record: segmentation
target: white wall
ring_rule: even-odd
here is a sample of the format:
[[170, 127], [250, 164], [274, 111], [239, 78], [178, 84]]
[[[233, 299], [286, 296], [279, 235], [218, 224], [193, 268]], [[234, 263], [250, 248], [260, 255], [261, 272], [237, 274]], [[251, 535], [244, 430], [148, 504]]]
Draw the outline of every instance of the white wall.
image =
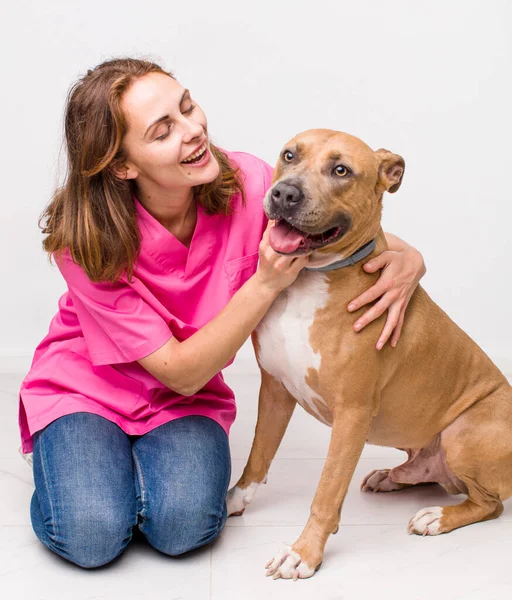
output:
[[215, 141], [224, 147], [254, 153], [272, 163], [284, 142], [298, 131], [313, 127], [331, 127], [355, 134], [375, 148], [385, 147], [404, 156], [407, 165], [404, 183], [399, 193], [385, 199], [384, 227], [422, 250], [429, 270], [423, 285], [432, 296], [494, 359], [512, 359], [512, 282], [511, 249], [512, 202], [510, 196], [511, 145], [510, 34], [511, 4], [506, 0], [410, 2], [406, 0], [245, 2], [241, 0], [213, 2], [208, 0], [125, 2], [50, 0], [39, 2], [17, 1], [3, 14], [0, 35], [3, 62], [0, 100], [2, 129], [0, 156], [2, 168], [0, 339], [0, 364], [11, 364], [14, 356], [24, 363], [46, 331], [64, 285], [56, 269], [50, 268], [42, 251], [37, 219], [58, 181], [57, 168], [63, 110], [67, 89], [78, 75], [106, 58], [122, 55], [148, 55], [163, 62], [190, 89], [206, 111]]

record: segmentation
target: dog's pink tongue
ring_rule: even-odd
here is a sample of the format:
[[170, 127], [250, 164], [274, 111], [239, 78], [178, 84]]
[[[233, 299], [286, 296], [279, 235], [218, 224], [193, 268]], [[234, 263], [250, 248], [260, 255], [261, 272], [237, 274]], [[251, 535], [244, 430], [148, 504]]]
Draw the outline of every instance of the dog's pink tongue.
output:
[[290, 253], [296, 250], [304, 239], [304, 236], [296, 229], [291, 227], [286, 223], [282, 221], [270, 229], [270, 236], [269, 238], [270, 244], [274, 250], [284, 253]]

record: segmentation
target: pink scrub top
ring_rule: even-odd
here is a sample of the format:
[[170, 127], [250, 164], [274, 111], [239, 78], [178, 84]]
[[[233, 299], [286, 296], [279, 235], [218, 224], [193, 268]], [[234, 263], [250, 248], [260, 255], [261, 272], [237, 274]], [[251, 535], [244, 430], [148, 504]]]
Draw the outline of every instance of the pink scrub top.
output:
[[195, 396], [185, 397], [166, 387], [136, 362], [160, 348], [173, 336], [183, 342], [220, 312], [234, 294], [256, 271], [259, 245], [267, 223], [263, 208], [263, 197], [271, 182], [272, 167], [248, 153], [226, 153], [230, 161], [241, 169], [246, 197], [246, 208], [242, 206], [240, 193], [231, 198], [236, 212], [228, 216], [210, 215], [198, 204], [196, 229], [188, 249], [135, 200], [142, 247], [130, 282], [125, 275], [116, 284], [91, 282], [82, 268], [72, 261], [68, 251], [56, 262], [69, 288], [59, 301], [59, 310], [51, 322], [48, 333], [36, 350], [30, 370], [21, 385], [19, 419], [23, 453], [32, 452], [32, 435], [59, 417], [76, 412], [95, 413], [115, 423], [129, 435], [141, 435], [164, 423], [188, 415], [202, 415], [212, 418], [228, 433], [236, 413], [234, 395], [219, 371]]

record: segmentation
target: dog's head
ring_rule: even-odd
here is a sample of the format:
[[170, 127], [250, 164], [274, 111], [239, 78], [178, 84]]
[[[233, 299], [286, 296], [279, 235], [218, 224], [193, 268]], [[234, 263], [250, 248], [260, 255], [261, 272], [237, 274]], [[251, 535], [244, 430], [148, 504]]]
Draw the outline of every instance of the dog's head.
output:
[[270, 243], [277, 252], [289, 255], [298, 255], [313, 251], [328, 252], [341, 250], [355, 240], [370, 238], [376, 234], [380, 224], [383, 191], [396, 192], [400, 187], [405, 167], [404, 159], [384, 149], [374, 151], [358, 138], [344, 133], [322, 129], [315, 129], [298, 134], [284, 146], [275, 169], [272, 184], [264, 199], [264, 208], [268, 218], [277, 221], [270, 234]]

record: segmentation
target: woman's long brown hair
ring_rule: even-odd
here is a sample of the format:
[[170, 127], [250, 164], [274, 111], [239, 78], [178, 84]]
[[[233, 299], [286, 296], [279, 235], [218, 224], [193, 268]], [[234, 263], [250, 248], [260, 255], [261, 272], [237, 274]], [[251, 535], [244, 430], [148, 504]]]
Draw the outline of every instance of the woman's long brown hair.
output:
[[[115, 176], [111, 167], [115, 164], [122, 164], [125, 158], [121, 146], [127, 127], [126, 120], [121, 109], [122, 96], [133, 82], [151, 72], [158, 72], [173, 77], [172, 73], [166, 72], [158, 64], [145, 60], [125, 58], [106, 61], [93, 69], [72, 86], [68, 94], [65, 116], [65, 137], [68, 163], [66, 179], [62, 187], [56, 190], [52, 199], [40, 218], [40, 227], [46, 236], [42, 246], [51, 256], [68, 248], [74, 261], [81, 266], [92, 281], [116, 281], [125, 271], [130, 279], [140, 250], [140, 240], [136, 217], [133, 182], [122, 180]], [[239, 191], [245, 199], [240, 172], [232, 166], [223, 152], [211, 143], [210, 147], [221, 168], [216, 181], [193, 188], [195, 197], [209, 214], [227, 214], [231, 213], [230, 198]]]

